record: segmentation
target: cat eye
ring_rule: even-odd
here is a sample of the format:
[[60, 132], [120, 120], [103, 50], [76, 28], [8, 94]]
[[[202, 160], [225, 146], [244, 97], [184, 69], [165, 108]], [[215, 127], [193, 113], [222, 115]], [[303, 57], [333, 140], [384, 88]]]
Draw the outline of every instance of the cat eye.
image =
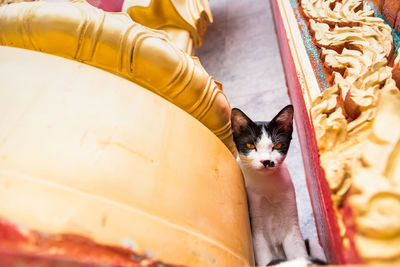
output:
[[249, 149], [255, 149], [255, 145], [248, 143], [247, 142], [246, 147]]
[[282, 144], [276, 144], [276, 146], [275, 144], [273, 148], [276, 149], [276, 150], [281, 148], [282, 146]]

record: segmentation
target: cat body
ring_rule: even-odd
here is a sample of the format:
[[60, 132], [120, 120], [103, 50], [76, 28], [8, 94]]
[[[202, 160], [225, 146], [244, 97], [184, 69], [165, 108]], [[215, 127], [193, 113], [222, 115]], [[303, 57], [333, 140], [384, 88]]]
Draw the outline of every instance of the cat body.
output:
[[243, 171], [246, 183], [246, 188], [249, 204], [250, 217], [251, 217], [253, 243], [255, 250], [255, 257], [258, 265], [264, 266], [274, 259], [287, 259], [289, 260], [308, 256], [302, 235], [299, 228], [297, 212], [296, 201], [293, 184], [286, 166], [283, 163], [275, 172], [266, 172], [258, 175], [250, 172]]
[[271, 122], [254, 122], [238, 109], [233, 109], [231, 122], [234, 138], [238, 151], [238, 161], [244, 176], [245, 181], [250, 213], [255, 260], [257, 265], [264, 266], [274, 260], [290, 260], [308, 257], [306, 247], [299, 227], [295, 193], [294, 187], [288, 170], [284, 162], [290, 144], [293, 127], [293, 107], [290, 105], [284, 108]]

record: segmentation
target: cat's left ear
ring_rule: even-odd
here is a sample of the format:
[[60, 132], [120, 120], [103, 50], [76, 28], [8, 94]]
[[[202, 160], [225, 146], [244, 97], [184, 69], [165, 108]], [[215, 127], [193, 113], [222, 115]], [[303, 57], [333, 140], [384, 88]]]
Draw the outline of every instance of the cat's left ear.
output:
[[239, 109], [235, 108], [233, 108], [231, 112], [231, 125], [234, 136], [237, 136], [244, 132], [249, 127], [254, 127], [254, 122], [243, 112]]
[[293, 122], [294, 110], [292, 105], [288, 105], [282, 109], [273, 119], [271, 122], [276, 127], [281, 131], [288, 133], [292, 133], [293, 129]]

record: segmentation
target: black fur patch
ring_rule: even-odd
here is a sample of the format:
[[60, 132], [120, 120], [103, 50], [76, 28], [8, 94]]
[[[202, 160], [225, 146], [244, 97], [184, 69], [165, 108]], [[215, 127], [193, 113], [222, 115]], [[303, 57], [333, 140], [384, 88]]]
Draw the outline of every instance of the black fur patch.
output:
[[283, 259], [273, 259], [275, 260], [271, 260], [267, 265], [268, 266], [272, 266], [277, 265], [288, 260]]
[[311, 251], [309, 241], [309, 239], [305, 239], [305, 244], [307, 252], [307, 253], [309, 256], [308, 260], [313, 264], [318, 265], [327, 265], [327, 262], [324, 261], [317, 258], [311, 256]]
[[247, 156], [251, 149], [247, 148], [246, 144], [251, 144], [256, 145], [260, 139], [262, 134], [263, 127], [274, 145], [281, 144], [281, 147], [277, 150], [283, 155], [287, 154], [292, 137], [293, 125], [292, 127], [293, 119], [293, 107], [289, 105], [284, 108], [269, 122], [254, 122], [242, 111], [236, 108], [232, 109], [231, 122], [233, 134], [233, 138], [239, 153]]
[[310, 257], [310, 246], [309, 241], [310, 240], [306, 239], [305, 239], [304, 243], [305, 241], [305, 245], [307, 252], [307, 253]]
[[328, 265], [328, 263], [324, 261], [317, 258], [310, 257], [308, 260], [314, 265]]

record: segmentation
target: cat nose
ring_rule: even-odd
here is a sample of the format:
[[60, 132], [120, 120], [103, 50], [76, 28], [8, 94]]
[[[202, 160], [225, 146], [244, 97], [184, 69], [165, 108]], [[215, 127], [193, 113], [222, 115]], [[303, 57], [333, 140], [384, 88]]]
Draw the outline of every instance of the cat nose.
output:
[[269, 167], [275, 167], [275, 163], [272, 161], [270, 161]]
[[261, 164], [265, 165], [264, 166], [264, 167], [269, 166], [271, 162], [269, 161], [271, 160], [260, 160]]
[[275, 167], [275, 165], [274, 161], [266, 160], [260, 160], [260, 161], [264, 166], [265, 167]]

